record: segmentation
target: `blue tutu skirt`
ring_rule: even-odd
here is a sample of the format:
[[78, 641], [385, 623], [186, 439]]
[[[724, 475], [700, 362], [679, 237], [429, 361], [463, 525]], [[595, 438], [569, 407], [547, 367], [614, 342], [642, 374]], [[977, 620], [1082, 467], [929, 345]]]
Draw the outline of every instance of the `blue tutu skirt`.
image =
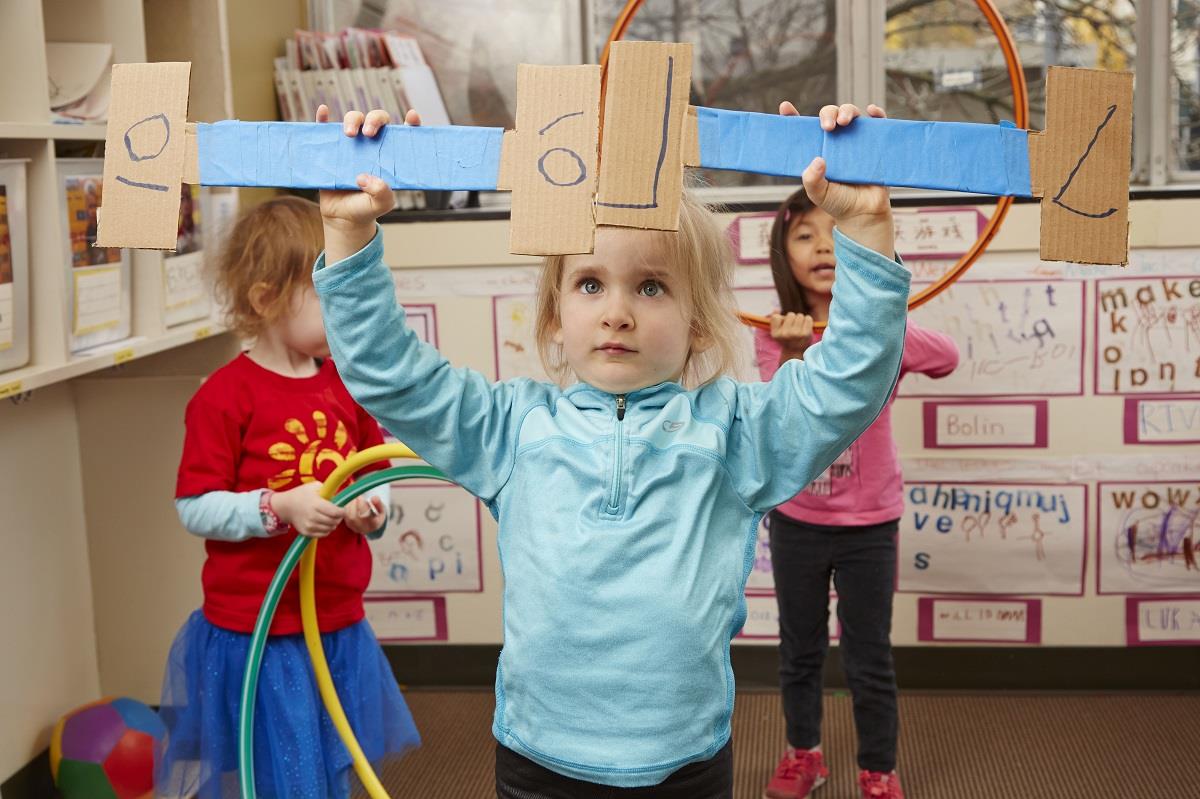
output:
[[[160, 711], [168, 731], [158, 757], [156, 786], [161, 797], [232, 799], [240, 796], [238, 785], [238, 729], [241, 687], [251, 635], [215, 627], [198, 610], [188, 619], [172, 646], [166, 670]], [[302, 635], [270, 636], [260, 667], [254, 727], [254, 761], [256, 792], [260, 799], [343, 799], [350, 795], [351, 760], [322, 704]], [[419, 736], [391, 669], [366, 620], [322, 637], [332, 677], [347, 717], [367, 758], [374, 764], [420, 744]]]

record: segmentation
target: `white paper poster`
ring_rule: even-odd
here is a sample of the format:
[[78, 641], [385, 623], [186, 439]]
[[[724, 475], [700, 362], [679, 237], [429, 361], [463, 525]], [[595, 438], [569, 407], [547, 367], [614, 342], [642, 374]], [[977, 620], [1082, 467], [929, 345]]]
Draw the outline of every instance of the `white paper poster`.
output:
[[476, 499], [462, 488], [451, 484], [404, 481], [393, 484], [388, 525], [383, 537], [370, 542], [374, 563], [368, 592], [373, 594], [469, 592], [482, 591], [480, 552], [481, 530], [479, 505]]
[[1127, 643], [1131, 646], [1153, 646], [1174, 645], [1193, 646], [1200, 645], [1200, 597], [1178, 597], [1162, 598], [1128, 597], [1126, 612]]
[[898, 549], [898, 590], [905, 592], [991, 594], [1082, 594], [1087, 523], [1086, 486], [1058, 484], [907, 482], [905, 486], [906, 508], [901, 520]]
[[73, 334], [81, 336], [98, 331], [118, 327], [122, 320], [122, 276], [120, 267], [80, 268], [74, 271], [74, 297]]
[[162, 262], [164, 291], [164, 321], [168, 327], [209, 317], [211, 305], [208, 287], [204, 277], [204, 255], [202, 251], [195, 251], [187, 254], [164, 258]]
[[541, 381], [550, 381], [541, 363], [534, 335], [536, 295], [520, 295], [498, 296], [493, 299], [494, 335], [494, 349], [497, 379], [502, 381], [518, 377], [527, 377]]
[[921, 326], [950, 335], [960, 348], [960, 366], [949, 376], [937, 379], [909, 373], [901, 383], [899, 396], [964, 396], [1077, 395], [1083, 392], [1084, 288], [1082, 283], [1028, 280], [976, 282], [959, 280], [927, 303], [911, 312], [911, 318]]
[[1121, 278], [1096, 281], [1096, 394], [1109, 394], [1200, 392], [1200, 371], [1196, 368], [1200, 354], [1200, 278], [1193, 274], [1168, 277]]

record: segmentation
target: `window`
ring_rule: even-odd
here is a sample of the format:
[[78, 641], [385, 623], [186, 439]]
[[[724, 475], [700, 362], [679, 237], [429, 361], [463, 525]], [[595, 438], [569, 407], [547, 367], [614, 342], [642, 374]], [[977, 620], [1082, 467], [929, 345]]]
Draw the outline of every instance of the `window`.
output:
[[[1001, 47], [974, 0], [888, 0], [884, 55], [887, 107], [890, 114], [904, 118], [991, 123], [1014, 117], [1012, 89]], [[1017, 45], [1029, 91], [1031, 130], [1045, 128], [1044, 81], [1048, 64], [1133, 71], [1136, 52], [1133, 33], [1135, 4], [1132, 0], [1009, 0], [996, 3]]]
[[[825, 102], [881, 100], [892, 117], [992, 123], [1013, 117], [1012, 90], [999, 44], [974, 0], [644, 0], [623, 38], [691, 42], [694, 46], [691, 104], [776, 114], [779, 100], [791, 99], [802, 114], [814, 114]], [[1031, 129], [1045, 129], [1044, 86], [1047, 67], [1053, 64], [1140, 72], [1135, 90], [1134, 151], [1139, 185], [1200, 184], [1200, 0], [994, 0], [1017, 44], [1029, 90]], [[515, 63], [572, 63], [597, 57], [625, 0], [381, 0], [362, 4], [355, 24], [396, 28], [417, 35], [438, 78], [455, 123], [512, 126]], [[739, 173], [710, 172], [705, 177], [721, 199], [777, 199], [794, 180]]]
[[1170, 121], [1174, 167], [1175, 172], [1200, 173], [1200, 0], [1174, 0], [1171, 40], [1170, 67]]

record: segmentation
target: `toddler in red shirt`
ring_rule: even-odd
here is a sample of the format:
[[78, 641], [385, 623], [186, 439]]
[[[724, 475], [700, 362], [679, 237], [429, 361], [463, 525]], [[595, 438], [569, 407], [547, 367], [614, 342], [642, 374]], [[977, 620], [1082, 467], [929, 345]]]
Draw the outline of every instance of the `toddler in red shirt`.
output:
[[[351, 399], [331, 361], [310, 268], [324, 246], [319, 207], [307, 200], [286, 196], [259, 205], [239, 219], [219, 259], [215, 281], [235, 333], [254, 344], [208, 378], [187, 405], [185, 442], [177, 479], [176, 505], [185, 528], [205, 539], [204, 604], [183, 626], [170, 652], [160, 708], [168, 731], [158, 762], [158, 796], [214, 799], [237, 796], [237, 731], [241, 686], [251, 633], [269, 582], [297, 534], [319, 538], [315, 587], [319, 625], [335, 686], [368, 759], [375, 762], [419, 744], [419, 736], [384, 655], [364, 617], [363, 594], [370, 580], [372, 560], [367, 538], [382, 534], [387, 520], [387, 487], [377, 489], [342, 508], [318, 496], [322, 481], [351, 454], [384, 441], [377, 423]], [[293, 574], [279, 603], [261, 665], [255, 712], [254, 762], [257, 794], [274, 797], [349, 797], [351, 759], [324, 712], [301, 633], [297, 574]], [[366, 467], [361, 473], [387, 467], [382, 463]]]

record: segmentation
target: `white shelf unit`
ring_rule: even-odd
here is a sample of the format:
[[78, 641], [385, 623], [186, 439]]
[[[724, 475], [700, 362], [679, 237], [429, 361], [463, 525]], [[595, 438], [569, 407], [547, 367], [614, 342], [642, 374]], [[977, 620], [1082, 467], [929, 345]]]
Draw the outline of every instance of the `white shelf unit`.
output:
[[223, 331], [214, 317], [173, 327], [165, 324], [163, 253], [152, 251], [132, 251], [133, 282], [130, 335], [127, 339], [74, 354], [70, 353], [68, 308], [63, 298], [69, 290], [61, 244], [69, 232], [60, 206], [61, 178], [56, 161], [60, 142], [104, 142], [104, 124], [55, 124], [50, 121], [45, 41], [112, 42], [115, 62], [178, 59], [193, 60], [193, 85], [203, 88], [191, 104], [200, 117], [215, 119], [232, 117], [228, 49], [224, 42], [224, 3], [177, 0], [105, 0], [80, 4], [69, 0], [45, 0], [39, 3], [6, 3], [0, 41], [0, 156], [28, 159], [27, 181], [29, 216], [30, 306], [30, 363], [0, 374], [0, 397], [25, 392], [188, 343]]
[[[0, 659], [0, 705], [8, 709], [0, 738], [0, 783], [45, 752], [56, 719], [65, 711], [109, 693], [156, 703], [162, 664], [173, 635], [198, 600], [200, 547], [180, 527], [172, 503], [186, 403], [204, 377], [234, 355], [238, 343], [213, 319], [167, 326], [162, 252], [133, 252], [132, 333], [126, 340], [69, 355], [63, 241], [69, 229], [60, 207], [59, 155], [100, 155], [105, 126], [53, 124], [50, 112], [45, 42], [110, 42], [117, 62], [192, 61], [189, 120], [275, 119], [272, 61], [294, 29], [306, 27], [304, 0], [264, 0], [252, 3], [206, 0], [16, 0], [0, 3], [0, 158], [25, 159], [28, 210], [30, 346], [29, 364], [0, 373], [0, 537], [8, 554], [0, 563], [0, 633], [23, 657]], [[216, 189], [242, 203], [270, 193]]]

